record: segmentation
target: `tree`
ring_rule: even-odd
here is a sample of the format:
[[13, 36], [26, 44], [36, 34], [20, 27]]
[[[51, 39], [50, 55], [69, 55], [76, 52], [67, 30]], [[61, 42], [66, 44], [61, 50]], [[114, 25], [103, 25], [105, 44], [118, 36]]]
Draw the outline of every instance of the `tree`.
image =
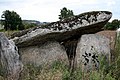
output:
[[111, 22], [109, 22], [105, 25], [104, 29], [107, 30], [113, 30], [113, 28]]
[[118, 19], [114, 19], [112, 22], [112, 25], [114, 29], [115, 29], [119, 28], [120, 24], [120, 21]]
[[111, 30], [115, 30], [119, 28], [120, 26], [120, 20], [116, 19], [112, 20], [112, 22], [108, 22], [105, 26], [104, 29]]
[[65, 7], [61, 9], [59, 17], [60, 20], [63, 20], [72, 16], [74, 16], [74, 15], [73, 11], [68, 9]]
[[[23, 26], [21, 18], [16, 12], [7, 10], [5, 11], [3, 11], [3, 13], [1, 17], [2, 19], [2, 23], [4, 26], [4, 28], [7, 32], [7, 30], [11, 30], [24, 29], [24, 26]], [[21, 27], [23, 28], [20, 28]]]

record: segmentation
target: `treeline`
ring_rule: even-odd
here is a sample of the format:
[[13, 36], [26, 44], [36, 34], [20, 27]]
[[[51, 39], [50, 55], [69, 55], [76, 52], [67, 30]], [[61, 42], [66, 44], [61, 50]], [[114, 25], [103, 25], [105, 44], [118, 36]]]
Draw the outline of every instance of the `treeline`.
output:
[[4, 28], [7, 32], [7, 30], [18, 30], [16, 29], [23, 30], [24, 28], [24, 26], [23, 26], [21, 18], [16, 12], [7, 10], [5, 11], [3, 11], [3, 13], [1, 17], [2, 18], [1, 22], [3, 26], [4, 24]]
[[20, 15], [18, 14], [14, 11], [11, 11], [7, 10], [2, 12], [4, 13], [1, 15], [1, 17], [0, 24], [4, 26], [4, 28], [6, 31], [9, 30], [22, 30], [30, 28], [37, 26], [38, 26], [37, 22], [36, 24], [35, 21], [31, 22], [27, 21], [26, 23], [26, 21], [21, 19]]

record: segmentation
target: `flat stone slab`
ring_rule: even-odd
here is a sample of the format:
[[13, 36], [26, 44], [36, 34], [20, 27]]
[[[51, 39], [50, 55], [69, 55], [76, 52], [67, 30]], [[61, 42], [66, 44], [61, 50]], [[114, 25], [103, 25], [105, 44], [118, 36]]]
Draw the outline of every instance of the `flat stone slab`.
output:
[[66, 40], [77, 38], [79, 38], [81, 35], [86, 34], [95, 33], [101, 30], [104, 26], [109, 20], [112, 16], [112, 13], [107, 11], [94, 11], [90, 12], [82, 13], [82, 14], [71, 17], [62, 21], [53, 22], [46, 25], [42, 26], [32, 29], [31, 29], [26, 32], [24, 32], [25, 34], [18, 36], [17, 35], [13, 37], [12, 38], [18, 47], [23, 47], [32, 46], [45, 43], [45, 42], [49, 41], [53, 41], [64, 42]]

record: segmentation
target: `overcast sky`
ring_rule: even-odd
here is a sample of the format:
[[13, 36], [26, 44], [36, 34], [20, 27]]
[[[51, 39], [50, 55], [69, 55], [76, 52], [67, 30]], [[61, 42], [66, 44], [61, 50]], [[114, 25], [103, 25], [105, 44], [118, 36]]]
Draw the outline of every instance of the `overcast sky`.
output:
[[62, 7], [67, 7], [68, 9], [73, 10], [74, 14], [77, 15], [84, 12], [93, 11], [103, 10], [104, 11], [110, 11], [114, 14], [113, 15], [112, 19], [120, 19], [120, 0], [0, 0], [0, 16], [1, 16], [3, 11], [8, 10], [12, 11], [12, 10], [16, 12], [20, 15], [22, 19], [34, 20], [38, 20], [42, 22], [52, 22], [60, 20], [58, 18], [59, 13], [60, 15], [60, 9], [64, 8]]

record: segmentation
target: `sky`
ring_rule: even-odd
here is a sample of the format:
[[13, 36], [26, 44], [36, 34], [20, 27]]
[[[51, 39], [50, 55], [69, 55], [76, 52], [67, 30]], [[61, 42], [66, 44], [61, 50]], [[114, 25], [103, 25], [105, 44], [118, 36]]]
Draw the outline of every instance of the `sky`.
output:
[[3, 11], [8, 10], [17, 12], [24, 21], [24, 19], [31, 20], [37, 20], [41, 22], [54, 22], [59, 20], [58, 17], [58, 16], [60, 13], [60, 9], [64, 8], [62, 7], [67, 7], [68, 9], [73, 10], [74, 14], [77, 15], [85, 12], [92, 11], [108, 11], [112, 12], [113, 15], [111, 20], [116, 19], [120, 19], [120, 10], [119, 8], [120, 4], [120, 0], [0, 0], [0, 17], [3, 13]]

